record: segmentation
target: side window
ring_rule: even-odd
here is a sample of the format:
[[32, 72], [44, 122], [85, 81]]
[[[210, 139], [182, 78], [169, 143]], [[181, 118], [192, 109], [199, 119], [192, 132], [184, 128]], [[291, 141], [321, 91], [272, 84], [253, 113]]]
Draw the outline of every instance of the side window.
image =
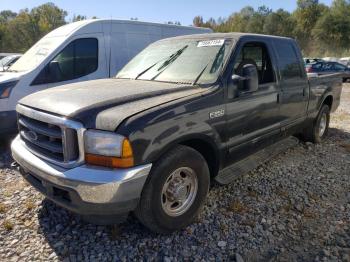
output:
[[335, 70], [341, 71], [339, 70], [345, 70], [346, 68], [347, 67], [341, 64], [335, 64], [334, 66]]
[[90, 38], [92, 39], [87, 39], [77, 40], [75, 44], [75, 78], [81, 77], [89, 74], [97, 70], [98, 66], [98, 39], [94, 39]]
[[278, 57], [278, 62], [282, 79], [285, 80], [293, 79], [298, 78], [302, 78], [303, 76], [298, 57], [296, 52], [293, 46], [290, 42], [284, 41], [276, 41], [276, 49]]
[[240, 75], [240, 70], [244, 65], [248, 64], [252, 64], [256, 66], [258, 70], [259, 78], [259, 84], [263, 84], [270, 83], [275, 81], [275, 77], [272, 65], [270, 56], [266, 47], [264, 43], [256, 42], [252, 42], [254, 43], [249, 43], [245, 44], [241, 50], [235, 63], [234, 70], [235, 74]]
[[325, 71], [329, 71], [333, 69], [333, 63], [325, 63], [323, 66], [323, 70]]
[[74, 41], [69, 44], [44, 68], [33, 82], [33, 85], [66, 81], [76, 79], [92, 73], [97, 70], [98, 66], [98, 40], [94, 38], [87, 38], [83, 39], [78, 39]]
[[314, 69], [321, 69], [322, 67], [322, 63], [315, 63], [317, 64], [313, 64], [312, 67]]

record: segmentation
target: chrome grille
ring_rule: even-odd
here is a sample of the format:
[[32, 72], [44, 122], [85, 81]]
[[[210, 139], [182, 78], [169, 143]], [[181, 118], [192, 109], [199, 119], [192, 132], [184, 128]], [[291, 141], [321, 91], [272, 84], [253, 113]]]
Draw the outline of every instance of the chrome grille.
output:
[[17, 106], [19, 132], [21, 139], [32, 153], [53, 163], [66, 167], [72, 167], [83, 162], [84, 153], [83, 152], [82, 138], [84, 130], [85, 130], [80, 123], [56, 116], [39, 111], [20, 105]]

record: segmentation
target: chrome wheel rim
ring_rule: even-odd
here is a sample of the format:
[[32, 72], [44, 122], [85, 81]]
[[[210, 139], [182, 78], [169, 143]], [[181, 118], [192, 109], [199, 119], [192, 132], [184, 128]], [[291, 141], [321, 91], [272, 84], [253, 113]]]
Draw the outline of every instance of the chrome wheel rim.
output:
[[322, 137], [324, 134], [326, 130], [327, 122], [327, 115], [324, 113], [321, 117], [319, 125], [319, 137]]
[[169, 175], [164, 185], [161, 194], [161, 202], [163, 210], [166, 214], [172, 217], [176, 217], [181, 215], [185, 213], [192, 205], [196, 197], [198, 189], [198, 179], [196, 174], [193, 169], [186, 167], [182, 167], [177, 169]]

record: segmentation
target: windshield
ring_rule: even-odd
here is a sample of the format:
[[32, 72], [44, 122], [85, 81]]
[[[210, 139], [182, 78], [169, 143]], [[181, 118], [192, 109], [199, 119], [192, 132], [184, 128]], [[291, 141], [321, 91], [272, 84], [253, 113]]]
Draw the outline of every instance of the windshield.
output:
[[8, 71], [28, 71], [33, 69], [37, 66], [54, 50], [65, 40], [65, 37], [44, 37], [32, 47], [17, 61], [12, 65]]
[[117, 78], [122, 78], [148, 80], [179, 83], [202, 84], [209, 84], [216, 81], [227, 58], [232, 44], [232, 39], [198, 40], [192, 39], [170, 40], [161, 41], [151, 45], [145, 49], [134, 58], [118, 73]]
[[13, 58], [13, 56], [8, 56], [0, 60], [0, 66], [6, 66], [8, 62], [12, 60]]

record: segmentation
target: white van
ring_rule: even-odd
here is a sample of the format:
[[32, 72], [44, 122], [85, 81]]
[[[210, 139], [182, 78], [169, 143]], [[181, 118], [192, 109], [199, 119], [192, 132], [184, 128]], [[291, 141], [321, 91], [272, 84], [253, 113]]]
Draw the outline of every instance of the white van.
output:
[[114, 77], [121, 68], [133, 57], [151, 43], [164, 38], [181, 35], [212, 32], [211, 29], [162, 24], [122, 20], [106, 20], [96, 19], [76, 22], [61, 27], [49, 33], [38, 42], [30, 49], [14, 64], [6, 72], [0, 73], [0, 134], [8, 134], [16, 131], [16, 117], [15, 108], [19, 99], [32, 93], [45, 89], [60, 85], [89, 80]]

